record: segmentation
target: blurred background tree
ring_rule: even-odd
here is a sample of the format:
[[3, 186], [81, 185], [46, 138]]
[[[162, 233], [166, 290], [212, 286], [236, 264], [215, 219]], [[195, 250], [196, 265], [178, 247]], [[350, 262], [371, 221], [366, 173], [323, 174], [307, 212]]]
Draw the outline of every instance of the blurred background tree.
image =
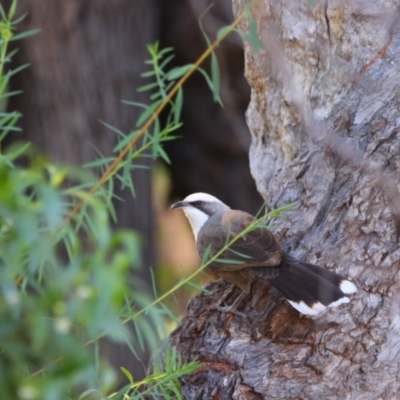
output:
[[[14, 59], [15, 66], [30, 62], [30, 67], [14, 78], [11, 90], [22, 90], [24, 95], [11, 98], [9, 108], [21, 111], [23, 115], [20, 125], [23, 129], [22, 137], [31, 141], [48, 157], [59, 162], [80, 165], [94, 159], [98, 151], [105, 155], [110, 153], [116, 142], [116, 136], [101, 124], [100, 119], [126, 132], [134, 128], [138, 115], [138, 111], [121, 103], [121, 99], [145, 102], [146, 96], [136, 92], [141, 74], [145, 69], [146, 45], [162, 37], [162, 45], [171, 45], [177, 49], [176, 64], [192, 62], [207, 46], [198, 25], [198, 19], [212, 1], [118, 0], [111, 2], [105, 0], [56, 2], [49, 0], [19, 0], [19, 13], [29, 13], [20, 28], [24, 30], [34, 28], [42, 29], [40, 33], [18, 44], [20, 49]], [[169, 189], [172, 197], [182, 197], [191, 192], [204, 191], [214, 194], [234, 207], [254, 212], [262, 205], [248, 168], [248, 150], [250, 138], [244, 119], [244, 112], [249, 100], [249, 90], [243, 75], [243, 51], [241, 41], [233, 36], [218, 49], [221, 72], [221, 94], [225, 105], [223, 109], [214, 103], [208, 89], [200, 77], [191, 80], [185, 90], [183, 117], [184, 126], [178, 134], [183, 138], [170, 143], [168, 149], [172, 162], [168, 169], [172, 181], [155, 178], [154, 182], [165, 182], [153, 192], [152, 169], [133, 173], [137, 197], [133, 198], [128, 190], [116, 192], [124, 201], [115, 201], [118, 219], [116, 226], [136, 229], [142, 234], [143, 244], [141, 277], [150, 284], [150, 267], [155, 266], [157, 258], [164, 260], [164, 271], [182, 261], [182, 249], [173, 247], [172, 239], [179, 241], [175, 235], [186, 234], [186, 223], [177, 215], [164, 215]], [[232, 20], [231, 1], [223, 0], [208, 11], [203, 19], [204, 28], [210, 37], [214, 37], [218, 29]], [[107, 348], [108, 357], [116, 367], [124, 366], [138, 378], [143, 372], [143, 367], [125, 346], [108, 343]], [[155, 245], [154, 220], [153, 202], [158, 206], [158, 216], [161, 222], [161, 236], [166, 242]], [[190, 251], [183, 250], [190, 268], [196, 267], [195, 251], [190, 240]], [[157, 257], [158, 247], [167, 251], [166, 257]], [[188, 299], [182, 298], [180, 311]], [[8, 139], [21, 138], [19, 134]]]

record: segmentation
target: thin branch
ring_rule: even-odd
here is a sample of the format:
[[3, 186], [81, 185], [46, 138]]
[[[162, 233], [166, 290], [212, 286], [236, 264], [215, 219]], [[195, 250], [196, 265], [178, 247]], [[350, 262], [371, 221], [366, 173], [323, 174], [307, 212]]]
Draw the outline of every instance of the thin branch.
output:
[[[233, 31], [246, 14], [248, 10], [246, 10], [241, 13], [223, 34], [215, 40], [198, 59], [182, 78], [176, 83], [167, 96], [154, 113], [147, 121], [140, 130], [138, 134], [134, 137], [107, 169], [88, 193], [89, 195], [93, 195], [115, 172], [122, 161], [128, 154], [130, 150], [144, 134], [169, 103], [177, 92], [189, 78], [198, 68], [209, 55], [213, 53], [213, 52], [219, 44], [229, 33]], [[65, 222], [69, 222], [82, 208], [85, 204], [85, 200], [81, 200], [73, 209], [65, 219]]]
[[[176, 284], [169, 290], [149, 304], [141, 309], [131, 316], [122, 321], [120, 325], [124, 325], [143, 314], [151, 308], [160, 303], [166, 298], [190, 281], [216, 260], [238, 240], [253, 230], [260, 226], [260, 222], [264, 221], [270, 217], [277, 218], [277, 213], [285, 211], [289, 208], [289, 206], [285, 206], [275, 210], [259, 218], [257, 218], [244, 230], [232, 239], [220, 250], [216, 253], [206, 262], [201, 265], [197, 270], [187, 277]], [[103, 338], [107, 335], [103, 333], [84, 343], [83, 347], [86, 347]], [[46, 366], [31, 374], [28, 378], [32, 378], [45, 371], [48, 366]], [[60, 357], [49, 364], [52, 365], [56, 364], [64, 358]]]

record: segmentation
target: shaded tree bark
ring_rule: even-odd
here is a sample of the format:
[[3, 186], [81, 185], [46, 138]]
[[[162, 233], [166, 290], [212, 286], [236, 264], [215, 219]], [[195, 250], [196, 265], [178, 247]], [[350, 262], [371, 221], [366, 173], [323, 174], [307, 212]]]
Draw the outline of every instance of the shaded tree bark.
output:
[[[249, 317], [221, 313], [212, 309], [228, 285], [222, 282], [209, 283], [210, 294], [202, 294], [190, 302], [187, 315], [170, 339], [186, 359], [199, 358], [204, 367], [185, 379], [182, 388], [185, 399], [394, 399], [400, 396], [399, 238], [399, 160], [400, 148], [399, 91], [400, 39], [398, 6], [395, 1], [363, 2], [352, 1], [298, 2], [259, 0], [253, 9], [260, 37], [267, 44], [267, 51], [257, 52], [246, 43], [246, 75], [252, 89], [252, 96], [246, 117], [251, 131], [250, 166], [258, 189], [272, 209], [294, 201], [296, 205], [285, 220], [279, 220], [284, 249], [295, 256], [336, 271], [354, 281], [360, 289], [350, 303], [311, 319], [302, 317], [268, 286], [257, 283], [248, 297], [237, 307]], [[246, 0], [233, 0], [235, 14], [241, 12]], [[238, 295], [237, 290], [228, 302]]]
[[[244, 117], [244, 113], [250, 99], [250, 91], [243, 74], [244, 68], [243, 45], [238, 35], [232, 35], [216, 49], [219, 62], [221, 81], [220, 87], [221, 97], [224, 104], [223, 108], [213, 101], [211, 92], [202, 75], [198, 73], [185, 84], [182, 114], [183, 127], [177, 133], [183, 137], [166, 145], [166, 149], [172, 161], [169, 167], [172, 177], [172, 198], [183, 198], [193, 192], [209, 192], [234, 207], [255, 213], [261, 208], [262, 200], [257, 191], [249, 170], [248, 151], [250, 144], [250, 136]], [[199, 26], [199, 18], [211, 4], [213, 6], [200, 18], [205, 31], [211, 39], [215, 38], [219, 29], [233, 21], [231, 0], [222, 0], [215, 2], [208, 0], [160, 0], [162, 16], [161, 22], [161, 42], [163, 46], [173, 46], [176, 53], [176, 65], [183, 65], [194, 62], [208, 46]], [[204, 68], [209, 70], [209, 65], [203, 65]]]
[[[40, 151], [59, 162], [81, 165], [98, 157], [95, 148], [105, 155], [110, 154], [116, 143], [116, 135], [98, 121], [102, 120], [127, 133], [134, 128], [139, 110], [121, 103], [122, 99], [133, 99], [145, 103], [147, 98], [135, 90], [143, 84], [139, 75], [147, 68], [143, 62], [148, 56], [145, 45], [154, 41], [157, 35], [158, 13], [154, 0], [119, 0], [110, 2], [103, 0], [90, 1], [70, 0], [66, 2], [47, 0], [19, 0], [19, 12], [29, 13], [21, 29], [41, 28], [41, 33], [18, 43], [20, 50], [14, 60], [17, 65], [29, 62], [31, 67], [16, 76], [12, 83], [16, 89], [22, 89], [25, 94], [13, 98], [10, 107], [23, 113], [22, 125], [24, 137], [35, 144]], [[143, 261], [141, 277], [151, 285], [150, 269], [155, 260], [152, 243], [153, 223], [150, 170], [141, 170], [133, 176], [137, 195], [134, 200], [129, 190], [117, 191], [117, 195], [123, 198], [124, 202], [119, 201], [115, 203], [118, 219], [117, 226], [123, 228], [127, 227], [135, 229], [141, 233], [143, 238]], [[123, 366], [131, 371], [137, 378], [144, 374], [143, 368], [125, 346], [109, 344], [107, 348], [108, 358], [118, 369]]]

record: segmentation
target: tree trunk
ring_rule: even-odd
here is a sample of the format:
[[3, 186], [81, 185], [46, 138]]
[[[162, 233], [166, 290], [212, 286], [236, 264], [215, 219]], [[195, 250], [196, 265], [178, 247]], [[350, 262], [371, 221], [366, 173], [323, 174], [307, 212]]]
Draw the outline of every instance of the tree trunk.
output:
[[[333, 270], [353, 280], [359, 290], [350, 303], [328, 311], [313, 319], [302, 317], [273, 290], [259, 282], [237, 308], [248, 317], [220, 313], [212, 308], [228, 285], [220, 281], [209, 284], [210, 294], [202, 294], [190, 302], [187, 315], [171, 339], [186, 359], [198, 358], [204, 364], [200, 370], [185, 378], [182, 389], [185, 399], [394, 399], [400, 397], [400, 285], [398, 271], [400, 266], [399, 233], [399, 160], [400, 148], [399, 89], [400, 41], [398, 5], [395, 1], [360, 1], [292, 2], [280, 0], [258, 0], [253, 10], [260, 38], [266, 43], [266, 50], [258, 51], [246, 43], [246, 75], [253, 91], [247, 116], [252, 138], [250, 153], [251, 170], [259, 191], [271, 209], [293, 202], [297, 203], [286, 219], [277, 221], [285, 250], [297, 257]], [[247, 1], [234, 0], [234, 12], [240, 13]], [[245, 29], [249, 23], [243, 22], [241, 28]], [[238, 295], [237, 290], [228, 302]]]
[[[141, 110], [122, 104], [121, 99], [147, 102], [147, 96], [135, 91], [143, 82], [139, 74], [148, 69], [143, 61], [149, 57], [145, 45], [153, 42], [157, 36], [158, 15], [154, 0], [119, 0], [111, 2], [104, 0], [86, 1], [20, 0], [18, 10], [21, 14], [27, 11], [28, 15], [20, 29], [40, 28], [41, 33], [17, 43], [20, 50], [14, 61], [18, 65], [30, 62], [30, 67], [16, 76], [12, 83], [15, 89], [22, 89], [24, 93], [13, 98], [9, 108], [23, 112], [22, 126], [24, 137], [34, 143], [39, 150], [58, 162], [81, 165], [98, 157], [97, 149], [105, 156], [110, 154], [117, 141], [117, 135], [101, 124], [100, 119], [127, 133], [133, 129]], [[143, 237], [143, 261], [141, 277], [151, 285], [150, 268], [155, 260], [152, 241], [153, 225], [151, 186], [151, 171], [140, 169], [134, 173], [133, 179], [137, 195], [134, 200], [129, 190], [115, 193], [124, 199], [115, 203], [119, 227], [136, 229]], [[143, 368], [126, 346], [110, 343], [107, 347], [108, 360], [118, 368], [123, 365], [137, 378], [144, 374]]]

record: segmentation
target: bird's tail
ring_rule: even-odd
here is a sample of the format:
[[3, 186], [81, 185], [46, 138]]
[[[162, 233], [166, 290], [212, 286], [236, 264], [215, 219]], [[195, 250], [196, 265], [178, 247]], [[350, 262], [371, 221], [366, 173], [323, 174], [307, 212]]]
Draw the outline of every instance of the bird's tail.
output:
[[341, 276], [322, 267], [301, 261], [284, 254], [281, 264], [279, 266], [279, 273], [272, 277], [263, 276], [263, 272], [268, 273], [268, 267], [264, 268], [254, 268], [253, 272], [260, 277], [267, 278], [270, 283], [284, 296], [293, 307], [303, 314], [310, 315], [315, 315], [326, 309], [326, 307], [335, 307], [339, 305], [350, 301], [346, 295], [354, 293], [358, 290], [355, 285]]

